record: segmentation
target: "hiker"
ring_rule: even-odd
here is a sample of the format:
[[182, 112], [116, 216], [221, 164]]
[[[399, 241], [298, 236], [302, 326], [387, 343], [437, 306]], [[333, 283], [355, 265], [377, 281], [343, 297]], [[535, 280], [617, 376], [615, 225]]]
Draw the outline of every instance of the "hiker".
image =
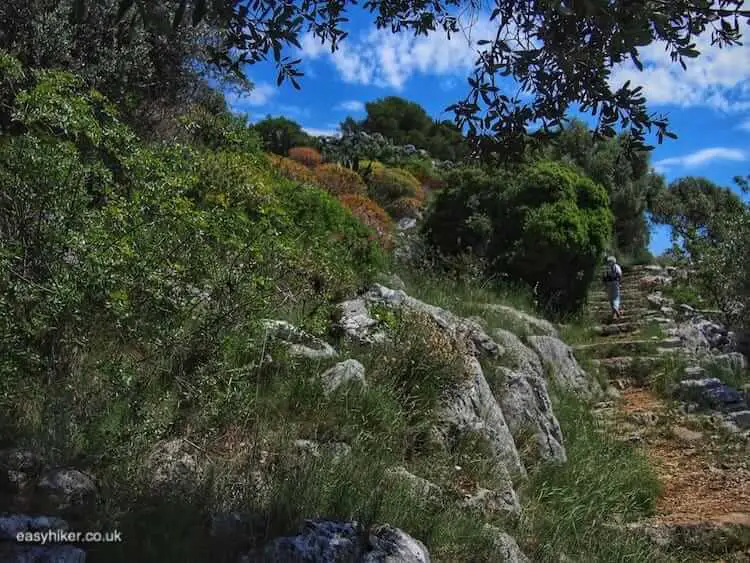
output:
[[622, 270], [618, 264], [614, 256], [607, 257], [607, 270], [603, 277], [603, 281], [607, 288], [609, 302], [612, 309], [612, 319], [619, 319], [621, 316], [621, 305], [620, 284], [622, 277]]

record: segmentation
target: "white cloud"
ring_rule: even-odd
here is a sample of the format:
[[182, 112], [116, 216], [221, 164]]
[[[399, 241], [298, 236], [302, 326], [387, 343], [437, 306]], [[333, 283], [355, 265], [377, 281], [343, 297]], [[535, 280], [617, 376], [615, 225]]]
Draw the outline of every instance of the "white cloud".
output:
[[356, 112], [361, 112], [365, 110], [365, 105], [363, 102], [355, 100], [351, 100], [345, 101], [337, 105], [337, 109], [340, 109], [345, 111]]
[[472, 69], [477, 56], [476, 41], [495, 37], [495, 31], [487, 16], [472, 22], [463, 22], [464, 32], [449, 37], [441, 30], [426, 36], [415, 37], [407, 33], [394, 34], [388, 29], [374, 29], [356, 39], [346, 38], [340, 45], [338, 50], [333, 53], [310, 35], [304, 36], [301, 42], [303, 57], [309, 59], [328, 57], [337, 70], [342, 80], [348, 83], [386, 87], [401, 90], [409, 78], [415, 74], [446, 76], [467, 75]]
[[[663, 43], [650, 45], [640, 50], [640, 59], [644, 67], [644, 71], [638, 71], [631, 60], [615, 67], [609, 82], [613, 88], [619, 88], [629, 79], [632, 86], [643, 85], [643, 93], [650, 106], [705, 107], [728, 113], [747, 111], [750, 107], [750, 44], [720, 48], [710, 45], [710, 28], [694, 42], [701, 55], [694, 59], [686, 59], [687, 70], [683, 70], [678, 62], [673, 62]], [[739, 24], [745, 37], [750, 31], [747, 26]]]
[[746, 131], [750, 132], [750, 118], [749, 118], [744, 121], [738, 125], [738, 128]]
[[678, 157], [673, 157], [660, 160], [654, 163], [654, 168], [658, 171], [662, 172], [669, 168], [675, 167], [686, 168], [695, 168], [713, 161], [718, 160], [743, 161], [747, 159], [747, 155], [743, 150], [719, 147], [703, 149], [686, 155]]
[[333, 128], [326, 129], [307, 127], [302, 127], [303, 131], [304, 131], [310, 135], [315, 136], [340, 136], [340, 132]]
[[278, 88], [269, 83], [264, 82], [254, 83], [253, 89], [248, 93], [231, 93], [226, 95], [227, 103], [234, 109], [241, 109], [248, 106], [257, 107], [266, 105], [271, 98], [277, 94]]

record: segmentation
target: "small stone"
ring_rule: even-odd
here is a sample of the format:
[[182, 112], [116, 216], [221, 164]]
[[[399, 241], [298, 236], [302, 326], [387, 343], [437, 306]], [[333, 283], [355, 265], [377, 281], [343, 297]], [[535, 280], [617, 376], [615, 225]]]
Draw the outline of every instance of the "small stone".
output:
[[750, 429], [750, 410], [742, 410], [744, 411], [733, 412], [728, 415], [730, 420], [739, 428], [743, 430]]
[[326, 394], [330, 394], [345, 385], [356, 383], [366, 387], [365, 374], [365, 367], [358, 361], [353, 359], [349, 359], [339, 363], [326, 371], [320, 376], [323, 383]]
[[697, 442], [703, 439], [703, 433], [693, 431], [681, 426], [673, 426], [671, 430], [673, 435], [680, 440], [684, 442], [690, 443]]

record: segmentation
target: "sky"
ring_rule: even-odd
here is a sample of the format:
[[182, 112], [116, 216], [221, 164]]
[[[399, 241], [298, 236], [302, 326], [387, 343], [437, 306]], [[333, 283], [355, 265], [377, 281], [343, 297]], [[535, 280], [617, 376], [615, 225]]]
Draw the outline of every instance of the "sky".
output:
[[[302, 59], [301, 90], [295, 90], [288, 82], [276, 87], [276, 67], [270, 62], [258, 63], [246, 69], [255, 87], [249, 95], [227, 95], [233, 111], [246, 114], [252, 123], [267, 116], [284, 116], [297, 122], [310, 134], [335, 134], [339, 123], [346, 117], [362, 118], [365, 114], [365, 103], [394, 94], [419, 103], [434, 119], [452, 119], [453, 115], [444, 108], [464, 97], [468, 91], [467, 79], [476, 58], [476, 41], [495, 36], [488, 18], [471, 21], [462, 18], [464, 32], [448, 39], [442, 32], [416, 38], [411, 33], [393, 34], [390, 29], [377, 30], [368, 17], [355, 13], [347, 27], [349, 34], [335, 53], [308, 35], [302, 36], [301, 49], [292, 48], [287, 54]], [[609, 81], [615, 88], [630, 80], [632, 85], [641, 85], [650, 110], [666, 114], [678, 140], [667, 139], [659, 146], [653, 137], [652, 166], [669, 181], [688, 175], [703, 176], [720, 185], [736, 189], [731, 178], [750, 174], [750, 44], [720, 49], [710, 46], [710, 33], [697, 40], [701, 56], [688, 62], [687, 72], [671, 60], [663, 45], [654, 44], [641, 49], [642, 73], [629, 61], [615, 68]], [[658, 254], [671, 245], [668, 230], [656, 227], [652, 232], [651, 251]]]

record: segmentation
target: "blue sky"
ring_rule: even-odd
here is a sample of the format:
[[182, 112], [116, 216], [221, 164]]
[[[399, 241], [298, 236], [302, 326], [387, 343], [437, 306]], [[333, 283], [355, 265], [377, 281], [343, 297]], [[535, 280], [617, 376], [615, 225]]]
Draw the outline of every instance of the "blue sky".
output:
[[[365, 103], [384, 96], [397, 95], [419, 103], [435, 118], [452, 119], [452, 114], [444, 112], [445, 107], [462, 98], [467, 90], [466, 78], [476, 57], [475, 41], [495, 35], [487, 20], [463, 21], [464, 32], [449, 40], [441, 34], [415, 38], [410, 34], [393, 34], [388, 30], [377, 31], [362, 15], [354, 15], [349, 29], [350, 33], [335, 54], [308, 35], [302, 38], [302, 51], [287, 54], [302, 56], [304, 74], [299, 92], [289, 84], [275, 85], [276, 70], [272, 63], [259, 63], [247, 69], [256, 89], [248, 95], [229, 97], [232, 108], [256, 121], [268, 115], [285, 116], [296, 121], [312, 134], [332, 134], [346, 116], [363, 117]], [[691, 61], [686, 71], [671, 61], [663, 46], [654, 44], [642, 50], [641, 55], [645, 68], [641, 73], [629, 62], [614, 69], [611, 79], [612, 86], [620, 86], [627, 80], [643, 86], [651, 110], [666, 113], [678, 138], [657, 146], [652, 158], [652, 165], [670, 181], [685, 175], [704, 176], [721, 185], [733, 187], [732, 177], [750, 174], [750, 45], [721, 49], [711, 48], [709, 35], [697, 41], [702, 56]], [[651, 249], [658, 253], [670, 245], [668, 233], [662, 229], [653, 231]]]

